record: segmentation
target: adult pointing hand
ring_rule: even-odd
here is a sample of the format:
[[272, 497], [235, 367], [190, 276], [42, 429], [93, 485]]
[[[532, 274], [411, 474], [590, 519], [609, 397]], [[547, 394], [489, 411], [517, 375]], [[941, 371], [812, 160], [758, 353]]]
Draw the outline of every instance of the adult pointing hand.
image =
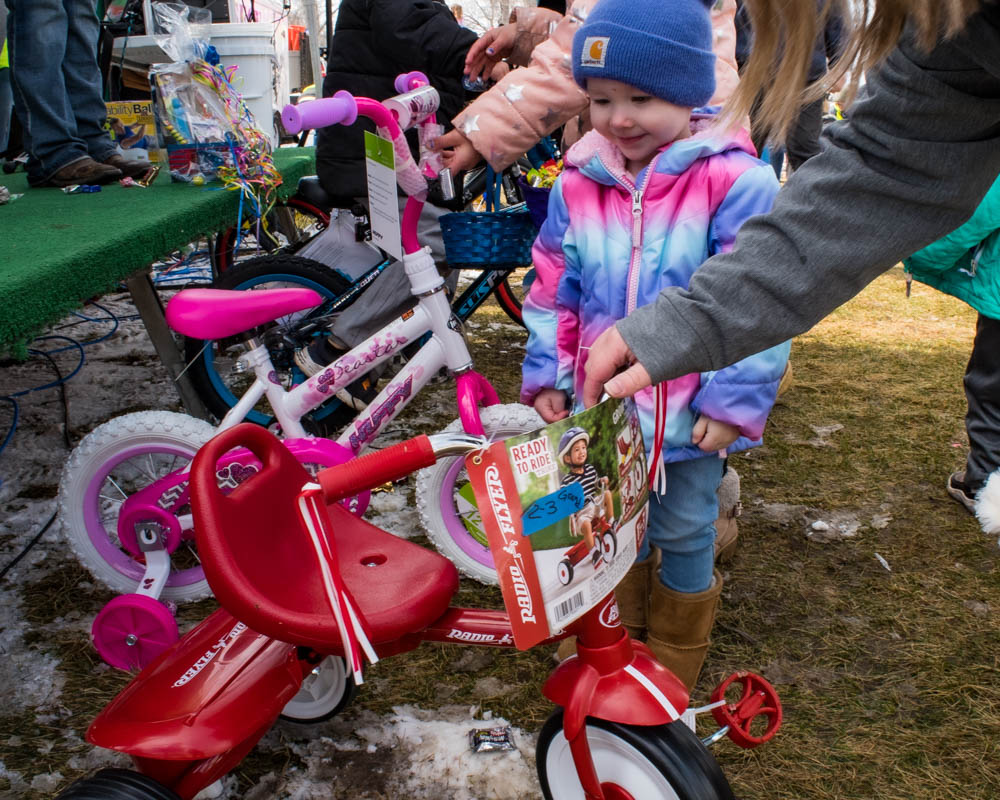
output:
[[585, 369], [585, 381], [583, 389], [583, 401], [586, 408], [596, 404], [605, 392], [615, 398], [630, 396], [642, 389], [651, 385], [652, 381], [648, 371], [637, 360], [616, 327], [612, 326], [603, 332], [590, 347]]

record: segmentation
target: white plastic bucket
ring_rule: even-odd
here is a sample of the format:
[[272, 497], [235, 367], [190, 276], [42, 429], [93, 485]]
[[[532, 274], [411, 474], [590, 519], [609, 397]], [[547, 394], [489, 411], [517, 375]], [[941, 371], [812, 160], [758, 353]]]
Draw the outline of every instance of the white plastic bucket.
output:
[[211, 43], [219, 54], [221, 63], [226, 66], [237, 66], [237, 71], [234, 80], [234, 86], [242, 95], [254, 118], [259, 129], [276, 145], [277, 137], [274, 125], [274, 63], [277, 56], [273, 39], [275, 27], [269, 23], [216, 23], [211, 26]]

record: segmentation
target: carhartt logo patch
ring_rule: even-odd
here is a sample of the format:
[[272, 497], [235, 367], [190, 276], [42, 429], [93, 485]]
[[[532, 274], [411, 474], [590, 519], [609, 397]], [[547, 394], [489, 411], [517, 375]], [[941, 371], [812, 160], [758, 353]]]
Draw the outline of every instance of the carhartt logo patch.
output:
[[603, 68], [605, 64], [606, 55], [610, 37], [587, 37], [584, 41], [581, 57], [581, 66], [588, 67], [598, 67]]

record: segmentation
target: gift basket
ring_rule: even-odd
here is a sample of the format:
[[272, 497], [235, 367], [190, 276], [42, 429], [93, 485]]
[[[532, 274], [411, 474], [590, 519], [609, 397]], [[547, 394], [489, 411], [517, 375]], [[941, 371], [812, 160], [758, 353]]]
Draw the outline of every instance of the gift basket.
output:
[[517, 268], [531, 263], [531, 249], [538, 231], [524, 206], [502, 208], [500, 200], [501, 182], [498, 175], [487, 167], [487, 184], [484, 193], [486, 212], [462, 212], [443, 215], [440, 222], [448, 264], [454, 268]]
[[528, 211], [535, 226], [540, 229], [547, 216], [549, 196], [555, 181], [562, 170], [563, 164], [561, 159], [551, 158], [520, 177], [518, 181]]
[[200, 185], [215, 179], [221, 180], [228, 189], [240, 190], [255, 204], [258, 217], [263, 217], [273, 200], [273, 191], [282, 181], [272, 161], [270, 141], [256, 126], [252, 115], [233, 84], [236, 67], [222, 67], [214, 48], [210, 45], [211, 15], [207, 10], [174, 4], [157, 3], [153, 5], [158, 32], [157, 42], [172, 61], [150, 67], [150, 77], [158, 134], [166, 150], [171, 179]]

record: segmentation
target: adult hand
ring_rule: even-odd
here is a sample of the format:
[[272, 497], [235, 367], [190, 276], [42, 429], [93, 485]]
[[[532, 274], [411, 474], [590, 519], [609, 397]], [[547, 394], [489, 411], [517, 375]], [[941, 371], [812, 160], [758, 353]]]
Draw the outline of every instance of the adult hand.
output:
[[487, 31], [469, 48], [465, 63], [465, 73], [473, 82], [478, 78], [487, 78], [495, 64], [507, 56], [512, 50], [516, 36], [516, 24], [508, 24]]
[[477, 164], [482, 158], [469, 140], [458, 129], [454, 129], [438, 137], [432, 145], [433, 150], [441, 153], [443, 162], [446, 167], [450, 168], [453, 174], [469, 169]]
[[651, 385], [652, 381], [648, 372], [636, 359], [614, 325], [603, 332], [590, 347], [585, 370], [585, 379], [582, 395], [584, 405], [589, 408], [597, 403], [604, 392], [613, 397], [619, 398], [629, 396], [642, 389]]

